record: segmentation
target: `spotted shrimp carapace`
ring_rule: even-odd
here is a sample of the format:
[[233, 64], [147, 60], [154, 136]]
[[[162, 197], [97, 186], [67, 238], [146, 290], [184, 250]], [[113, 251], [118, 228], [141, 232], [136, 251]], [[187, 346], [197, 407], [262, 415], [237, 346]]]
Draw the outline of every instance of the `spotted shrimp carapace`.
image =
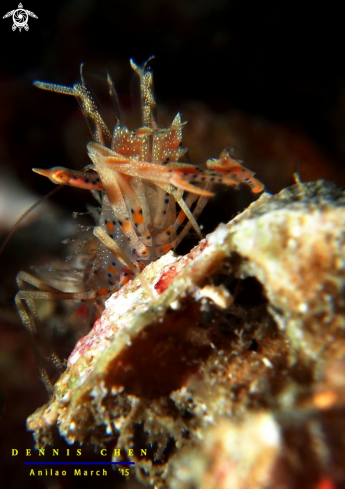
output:
[[[20, 290], [16, 297], [16, 303], [23, 322], [31, 334], [44, 381], [48, 389], [52, 387], [40, 354], [44, 349], [44, 358], [50, 358], [55, 365], [62, 369], [62, 364], [45, 339], [34, 301], [41, 299], [91, 303], [96, 314], [100, 314], [110, 293], [117, 290], [153, 260], [173, 249], [181, 242], [191, 228], [202, 238], [197, 219], [213, 192], [214, 184], [234, 186], [245, 182], [255, 194], [263, 190], [263, 185], [255, 178], [253, 173], [242, 165], [241, 161], [235, 160], [227, 149], [222, 152], [219, 159], [207, 160], [206, 169], [180, 161], [188, 149], [182, 147], [182, 132], [184, 124], [178, 112], [168, 129], [159, 127], [156, 118], [156, 105], [152, 88], [152, 73], [148, 67], [148, 60], [141, 68], [131, 60], [131, 65], [140, 81], [142, 127], [131, 131], [118, 119], [112, 133], [101, 116], [86, 84], [81, 69], [81, 82], [69, 87], [38, 81], [34, 83], [39, 88], [76, 97], [90, 128], [93, 141], [86, 146], [92, 163], [80, 171], [57, 167], [50, 169], [32, 169], [38, 173], [47, 177], [54, 183], [96, 191], [101, 206], [93, 236], [83, 240], [73, 253], [83, 255], [88, 247], [87, 256], [84, 260], [83, 271], [75, 291], [61, 289], [21, 271], [17, 279]], [[108, 75], [109, 92], [117, 99], [113, 83]], [[38, 336], [43, 338], [38, 344], [36, 340]], [[24, 289], [28, 284], [31, 290]]]

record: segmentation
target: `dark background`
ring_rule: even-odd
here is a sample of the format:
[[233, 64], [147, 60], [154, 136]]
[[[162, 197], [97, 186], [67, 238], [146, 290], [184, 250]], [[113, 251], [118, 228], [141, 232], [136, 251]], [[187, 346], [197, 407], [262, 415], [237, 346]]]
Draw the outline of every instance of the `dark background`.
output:
[[[293, 174], [297, 169], [303, 181], [326, 177], [344, 186], [345, 133], [345, 95], [344, 30], [341, 10], [324, 3], [231, 1], [219, 0], [140, 0], [136, 1], [82, 0], [44, 3], [27, 0], [22, 5], [36, 14], [39, 19], [29, 18], [29, 31], [12, 31], [12, 18], [0, 19], [1, 46], [0, 83], [0, 239], [4, 239], [17, 217], [17, 205], [24, 211], [32, 201], [50, 191], [54, 185], [31, 171], [32, 167], [48, 168], [58, 165], [79, 169], [88, 163], [85, 147], [89, 139], [87, 128], [74, 98], [41, 91], [31, 85], [35, 79], [70, 85], [79, 79], [79, 64], [84, 61], [86, 72], [95, 75], [110, 72], [117, 88], [124, 116], [130, 127], [135, 127], [131, 106], [131, 73], [129, 58], [141, 63], [154, 54], [157, 58], [151, 62], [155, 80], [155, 91], [163, 124], [168, 124], [177, 111], [181, 110], [183, 120], [188, 120], [184, 142], [189, 148], [189, 161], [200, 164], [210, 157], [217, 157], [227, 144], [237, 146], [236, 156], [244, 159], [246, 166], [254, 170], [270, 192], [276, 192], [293, 183]], [[30, 480], [21, 465], [23, 458], [15, 460], [9, 456], [11, 448], [32, 448], [31, 436], [25, 429], [25, 418], [47, 400], [26, 333], [14, 308], [15, 276], [19, 270], [30, 270], [30, 264], [44, 264], [59, 255], [63, 237], [70, 232], [70, 212], [85, 209], [85, 201], [93, 202], [87, 192], [65, 188], [19, 229], [0, 258], [0, 385], [4, 399], [3, 417], [0, 421], [0, 477], [6, 485], [51, 487], [52, 479]], [[200, 221], [209, 232], [221, 221], [227, 221], [250, 202], [251, 195], [245, 188], [237, 192], [220, 190], [217, 197], [209, 204]], [[89, 486], [92, 480], [65, 479], [54, 481], [55, 487]], [[0, 17], [17, 7], [17, 1], [1, 2]], [[101, 482], [110, 487], [115, 479], [109, 478]], [[187, 240], [181, 253], [195, 243]]]

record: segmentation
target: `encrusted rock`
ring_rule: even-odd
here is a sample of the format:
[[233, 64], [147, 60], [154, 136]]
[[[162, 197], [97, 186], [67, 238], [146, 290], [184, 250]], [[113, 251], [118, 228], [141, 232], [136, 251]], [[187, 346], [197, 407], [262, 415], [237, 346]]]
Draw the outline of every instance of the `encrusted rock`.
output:
[[345, 193], [327, 181], [305, 184], [299, 183], [275, 196], [265, 194], [227, 225], [221, 225], [185, 257], [177, 257], [170, 253], [147, 267], [143, 273], [156, 297], [149, 297], [138, 279], [129, 283], [109, 299], [106, 309], [89, 334], [78, 342], [68, 361], [68, 368], [56, 383], [52, 400], [29, 417], [28, 426], [33, 432], [38, 447], [52, 442], [55, 428], [70, 443], [90, 443], [102, 447], [110, 442], [118, 448], [136, 447], [138, 436], [150, 449], [147, 459], [136, 458], [136, 474], [141, 481], [172, 489], [297, 487], [314, 488], [319, 481], [330, 480], [337, 482], [345, 480], [345, 470], [341, 453], [345, 454], [345, 326], [344, 310], [345, 268]]

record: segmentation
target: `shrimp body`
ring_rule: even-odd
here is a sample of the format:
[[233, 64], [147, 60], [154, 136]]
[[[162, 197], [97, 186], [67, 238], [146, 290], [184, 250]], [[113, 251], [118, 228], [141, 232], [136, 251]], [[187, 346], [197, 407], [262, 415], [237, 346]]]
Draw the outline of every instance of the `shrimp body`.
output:
[[[182, 134], [184, 123], [179, 112], [174, 118], [169, 128], [160, 128], [157, 124], [152, 72], [147, 68], [148, 61], [141, 68], [131, 60], [131, 65], [140, 82], [142, 126], [131, 131], [118, 119], [112, 132], [103, 119], [87, 87], [81, 69], [81, 82], [70, 87], [37, 81], [33, 83], [39, 88], [76, 97], [92, 135], [92, 140], [87, 146], [91, 164], [81, 171], [72, 170], [62, 167], [32, 170], [48, 178], [55, 184], [71, 186], [92, 191], [101, 205], [99, 214], [95, 213], [96, 223], [92, 236], [88, 236], [79, 243], [73, 254], [83, 266], [69, 270], [63, 270], [60, 282], [51, 277], [52, 286], [42, 280], [24, 272], [18, 273], [17, 280], [20, 290], [16, 297], [17, 308], [24, 324], [30, 332], [42, 378], [48, 390], [53, 390], [46, 366], [47, 359], [60, 370], [64, 366], [46, 339], [34, 301], [45, 299], [79, 303], [76, 310], [84, 314], [85, 309], [90, 312], [89, 319], [91, 324], [102, 312], [105, 301], [111, 293], [119, 289], [136, 274], [149, 295], [153, 294], [140, 272], [147, 264], [177, 247], [192, 227], [202, 239], [197, 219], [213, 192], [214, 183], [235, 187], [242, 183], [247, 184], [253, 193], [259, 193], [264, 187], [244, 165], [235, 159], [226, 148], [217, 159], [207, 160], [205, 169], [180, 161], [188, 149], [182, 147]], [[109, 94], [117, 101], [117, 96], [113, 83], [108, 75]], [[75, 283], [75, 289], [71, 291], [70, 282]], [[39, 345], [36, 337], [42, 338]]]
[[[184, 124], [178, 112], [168, 128], [159, 128], [156, 119], [156, 104], [152, 88], [153, 84], [152, 72], [147, 68], [148, 61], [141, 68], [131, 60], [131, 65], [140, 81], [142, 127], [131, 131], [118, 119], [112, 132], [108, 127], [100, 114], [81, 73], [81, 82], [69, 87], [42, 82], [34, 82], [38, 88], [75, 96], [89, 125], [93, 141], [86, 146], [92, 163], [85, 171], [73, 171], [58, 166], [49, 170], [33, 169], [38, 173], [49, 178], [55, 183], [100, 191], [102, 206], [98, 226], [118, 244], [131, 261], [141, 268], [151, 261], [177, 246], [192, 227], [201, 238], [201, 232], [196, 219], [213, 193], [211, 189], [216, 183], [236, 187], [240, 182], [249, 185], [253, 193], [261, 192], [263, 185], [254, 178], [254, 174], [231, 156], [228, 150], [223, 151], [218, 159], [207, 160], [206, 169], [180, 161], [188, 149], [182, 147], [182, 133]], [[123, 278], [123, 264], [119, 264], [114, 253], [108, 251], [105, 243], [99, 242], [87, 280], [88, 286], [121, 285]], [[109, 93], [117, 98], [113, 83], [108, 75]]]

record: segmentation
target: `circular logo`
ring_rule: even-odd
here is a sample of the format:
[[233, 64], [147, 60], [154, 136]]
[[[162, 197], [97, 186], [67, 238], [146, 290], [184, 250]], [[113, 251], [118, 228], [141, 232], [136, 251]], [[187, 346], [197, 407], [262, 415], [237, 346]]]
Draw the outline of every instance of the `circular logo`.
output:
[[11, 16], [12, 16], [13, 21], [12, 30], [14, 31], [18, 28], [20, 33], [23, 27], [26, 31], [29, 30], [28, 21], [29, 16], [39, 19], [38, 18], [33, 12], [23, 9], [23, 5], [19, 2], [18, 9], [16, 9], [6, 13], [3, 17], [3, 18], [7, 18]]

